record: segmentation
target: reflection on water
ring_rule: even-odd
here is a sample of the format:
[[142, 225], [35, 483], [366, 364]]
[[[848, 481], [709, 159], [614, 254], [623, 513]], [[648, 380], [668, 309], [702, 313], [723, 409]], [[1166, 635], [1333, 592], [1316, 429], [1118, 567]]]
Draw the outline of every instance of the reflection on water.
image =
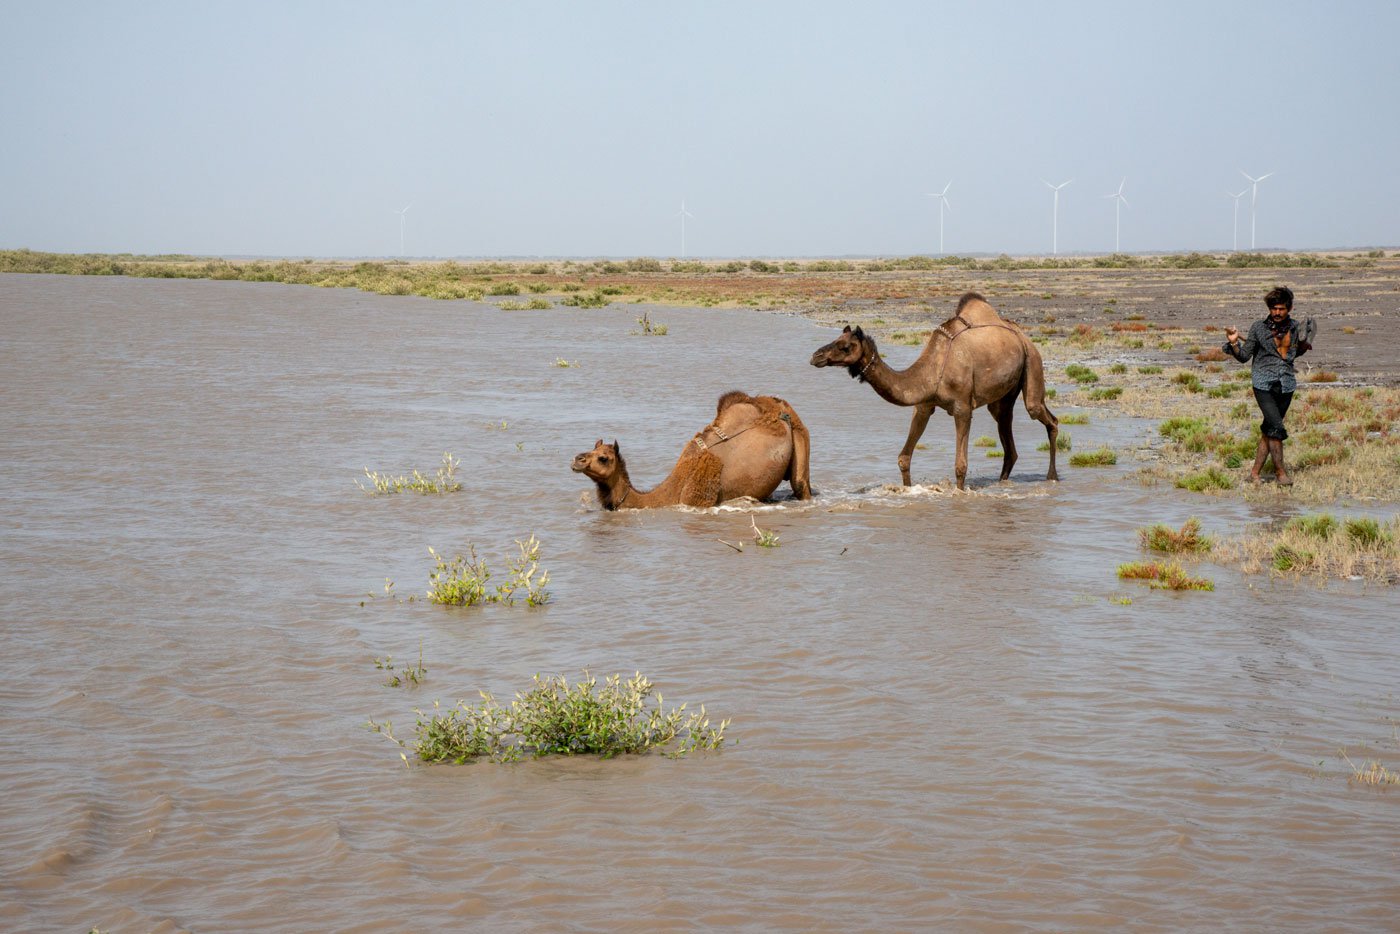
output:
[[[0, 928], [234, 930], [611, 928], [622, 926], [830, 930], [945, 927], [1391, 927], [1396, 913], [1398, 797], [1349, 787], [1331, 757], [1339, 745], [1400, 759], [1389, 725], [1399, 673], [1394, 592], [1268, 583], [1206, 564], [1215, 593], [1170, 595], [1118, 584], [1114, 567], [1137, 556], [1135, 528], [1199, 514], [1217, 535], [1253, 519], [1249, 506], [1119, 482], [1133, 458], [1108, 471], [1063, 469], [1064, 483], [1045, 484], [1039, 427], [1019, 416], [1022, 455], [1011, 483], [995, 483], [1000, 460], [972, 461], [968, 493], [951, 492], [952, 420], [935, 416], [913, 464], [917, 489], [892, 487], [909, 414], [805, 361], [830, 333], [801, 320], [746, 312], [649, 308], [667, 337], [631, 337], [637, 307], [516, 313], [478, 305], [265, 285], [0, 276], [0, 463], [8, 482], [0, 521], [6, 678], [0, 684], [5, 810]], [[413, 706], [523, 689], [535, 672], [577, 672], [644, 671], [671, 701], [705, 702], [739, 741], [716, 755], [674, 762], [659, 757], [403, 769], [392, 746], [362, 728], [369, 717], [410, 733]], [[736, 388], [789, 399], [812, 431], [814, 501], [606, 514], [568, 462], [598, 437], [622, 441], [638, 485], [659, 483], [723, 391]], [[545, 608], [450, 609], [367, 594], [423, 592], [428, 552], [477, 549], [497, 569], [530, 533], [541, 539], [555, 600]], [[365, 497], [353, 484], [362, 471], [432, 470], [446, 450], [461, 458], [465, 491], [451, 497]], [[430, 676], [416, 691], [385, 688], [373, 657], [416, 658], [420, 643]], [[1129, 451], [1151, 428], [1095, 418], [1074, 440]], [[781, 535], [777, 549], [752, 544], [753, 522]]]

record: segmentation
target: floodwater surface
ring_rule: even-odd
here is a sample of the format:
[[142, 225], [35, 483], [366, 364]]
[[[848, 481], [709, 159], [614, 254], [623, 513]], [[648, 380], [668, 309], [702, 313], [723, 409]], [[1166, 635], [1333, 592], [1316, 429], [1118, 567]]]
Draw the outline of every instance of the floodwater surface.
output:
[[[994, 483], [1000, 463], [973, 449], [969, 494], [951, 493], [952, 419], [936, 415], [914, 464], [916, 491], [891, 489], [909, 415], [845, 376], [805, 362], [833, 333], [801, 319], [752, 312], [644, 307], [670, 334], [636, 336], [639, 305], [510, 313], [488, 305], [277, 285], [0, 275], [0, 470], [0, 615], [0, 929], [19, 931], [749, 930], [1084, 929], [1382, 930], [1400, 918], [1400, 794], [1351, 785], [1337, 749], [1399, 767], [1400, 601], [1392, 590], [1275, 582], [1203, 563], [1215, 592], [1171, 594], [1118, 583], [1116, 564], [1138, 558], [1137, 527], [1196, 516], [1217, 536], [1288, 512], [1137, 484], [1130, 476], [1153, 425], [1098, 417], [1072, 428], [1076, 450], [1111, 443], [1123, 454], [1109, 470], [1061, 468], [1062, 483], [1045, 483], [1044, 430], [1018, 413], [1019, 463], [1009, 484]], [[655, 756], [404, 767], [397, 746], [364, 726], [372, 718], [411, 738], [415, 708], [528, 689], [533, 674], [579, 674], [647, 674], [665, 697], [733, 720], [724, 749], [677, 760]], [[696, 510], [603, 513], [569, 460], [601, 438], [619, 440], [638, 485], [657, 483], [726, 389], [785, 396], [811, 429], [814, 500]], [[422, 601], [432, 557], [473, 547], [498, 573], [529, 534], [541, 541], [553, 599], [546, 607], [445, 608]], [[361, 471], [431, 473], [448, 450], [461, 460], [462, 493], [367, 497]], [[421, 687], [389, 688], [373, 660], [418, 661], [429, 670]], [[777, 549], [753, 544], [752, 523], [781, 535]], [[983, 412], [973, 434], [996, 434]]]

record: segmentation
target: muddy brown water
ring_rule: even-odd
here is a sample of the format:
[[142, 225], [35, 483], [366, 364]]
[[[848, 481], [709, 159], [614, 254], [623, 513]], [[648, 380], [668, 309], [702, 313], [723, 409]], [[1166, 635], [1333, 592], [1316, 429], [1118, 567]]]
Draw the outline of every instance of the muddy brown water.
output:
[[[1063, 483], [1045, 484], [1041, 428], [1017, 418], [1022, 458], [1010, 484], [993, 484], [999, 463], [973, 450], [971, 494], [938, 493], [952, 471], [952, 420], [935, 417], [909, 495], [888, 488], [909, 415], [807, 358], [833, 332], [803, 320], [760, 313], [647, 307], [667, 337], [632, 336], [639, 306], [535, 312], [277, 285], [0, 275], [3, 675], [0, 681], [0, 928], [18, 931], [265, 931], [735, 929], [755, 930], [1392, 928], [1400, 910], [1400, 795], [1348, 785], [1338, 747], [1400, 767], [1396, 591], [1280, 584], [1205, 563], [1215, 593], [1164, 594], [1117, 583], [1115, 565], [1138, 557], [1136, 527], [1199, 515], [1217, 535], [1288, 511], [1138, 486], [1130, 455], [1109, 471], [1062, 467]], [[525, 689], [536, 672], [576, 675], [586, 666], [596, 673], [643, 671], [671, 704], [686, 701], [734, 721], [724, 750], [676, 761], [656, 756], [404, 768], [392, 743], [364, 729], [370, 717], [412, 735], [412, 707]], [[600, 437], [619, 439], [640, 484], [657, 482], [729, 388], [786, 396], [812, 429], [815, 502], [760, 505], [756, 522], [781, 534], [780, 548], [734, 551], [716, 540], [748, 540], [752, 508], [603, 514], [568, 461]], [[386, 576], [402, 597], [426, 589], [430, 545], [448, 554], [471, 545], [501, 569], [517, 537], [541, 540], [554, 599], [546, 608], [455, 609], [382, 597]], [[362, 470], [432, 470], [445, 450], [460, 456], [466, 489], [458, 495], [367, 497], [354, 486]], [[1151, 424], [1097, 419], [1072, 429], [1076, 447], [1143, 444]], [[416, 660], [421, 645], [429, 680], [413, 690], [386, 688], [371, 659]], [[983, 412], [973, 432], [996, 433]]]

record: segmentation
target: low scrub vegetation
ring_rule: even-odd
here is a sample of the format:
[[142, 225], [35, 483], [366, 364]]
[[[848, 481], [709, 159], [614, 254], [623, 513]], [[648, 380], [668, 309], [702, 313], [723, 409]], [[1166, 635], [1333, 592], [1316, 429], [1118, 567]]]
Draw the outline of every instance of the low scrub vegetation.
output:
[[1073, 454], [1070, 459], [1071, 466], [1078, 467], [1096, 467], [1111, 466], [1117, 464], [1117, 455], [1113, 450], [1107, 447], [1102, 447], [1095, 450]]
[[1178, 562], [1138, 562], [1121, 564], [1117, 571], [1119, 579], [1144, 581], [1155, 589], [1214, 591], [1214, 583], [1209, 579], [1190, 576]]
[[1221, 556], [1238, 563], [1248, 572], [1268, 571], [1296, 576], [1310, 575], [1322, 578], [1346, 578], [1393, 582], [1400, 580], [1400, 550], [1396, 543], [1400, 536], [1400, 517], [1384, 521], [1365, 516], [1338, 518], [1328, 513], [1310, 513], [1258, 529], [1222, 545]]
[[[625, 680], [619, 673], [606, 678], [600, 687], [597, 678], [584, 671], [583, 678], [571, 685], [565, 677], [534, 677], [534, 687], [518, 694], [509, 705], [499, 704], [492, 695], [482, 691], [480, 703], [461, 702], [444, 712], [436, 702], [429, 713], [419, 710], [412, 750], [422, 762], [460, 764], [476, 758], [502, 762], [552, 755], [597, 755], [607, 759], [622, 754], [641, 754], [654, 750], [674, 759], [696, 750], [720, 749], [729, 720], [712, 727], [704, 706], [690, 713], [685, 704], [667, 710], [652, 682], [639, 673]], [[407, 743], [394, 737], [391, 724], [370, 722], [370, 727], [407, 749]]]
[[541, 606], [550, 600], [548, 571], [540, 571], [541, 545], [532, 534], [527, 540], [516, 540], [520, 554], [510, 563], [510, 578], [492, 588], [487, 588], [491, 574], [484, 559], [478, 559], [474, 545], [469, 547], [468, 556], [458, 554], [448, 560], [429, 546], [429, 552], [436, 561], [436, 566], [429, 576], [428, 599], [434, 603], [457, 606], [472, 606], [488, 603], [513, 604], [521, 594], [528, 606]]
[[1193, 517], [1186, 520], [1179, 530], [1175, 530], [1164, 524], [1158, 524], [1138, 530], [1141, 546], [1146, 550], [1174, 554], [1202, 555], [1210, 552], [1213, 546], [1213, 541], [1209, 536], [1201, 535], [1201, 524], [1198, 518]]
[[356, 483], [362, 491], [371, 496], [389, 495], [405, 492], [413, 492], [425, 495], [458, 492], [463, 486], [456, 478], [456, 471], [461, 462], [449, 453], [444, 451], [442, 463], [433, 476], [426, 476], [416, 469], [409, 475], [394, 476], [364, 469], [365, 476], [371, 485], [367, 486], [357, 479]]

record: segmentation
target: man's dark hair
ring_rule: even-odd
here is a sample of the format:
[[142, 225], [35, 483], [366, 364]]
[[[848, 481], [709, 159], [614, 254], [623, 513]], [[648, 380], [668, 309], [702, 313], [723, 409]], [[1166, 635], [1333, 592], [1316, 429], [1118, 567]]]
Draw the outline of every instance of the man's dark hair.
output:
[[1277, 286], [1267, 293], [1264, 299], [1266, 306], [1271, 309], [1275, 306], [1281, 304], [1285, 305], [1291, 313], [1294, 301], [1294, 294], [1287, 286]]

